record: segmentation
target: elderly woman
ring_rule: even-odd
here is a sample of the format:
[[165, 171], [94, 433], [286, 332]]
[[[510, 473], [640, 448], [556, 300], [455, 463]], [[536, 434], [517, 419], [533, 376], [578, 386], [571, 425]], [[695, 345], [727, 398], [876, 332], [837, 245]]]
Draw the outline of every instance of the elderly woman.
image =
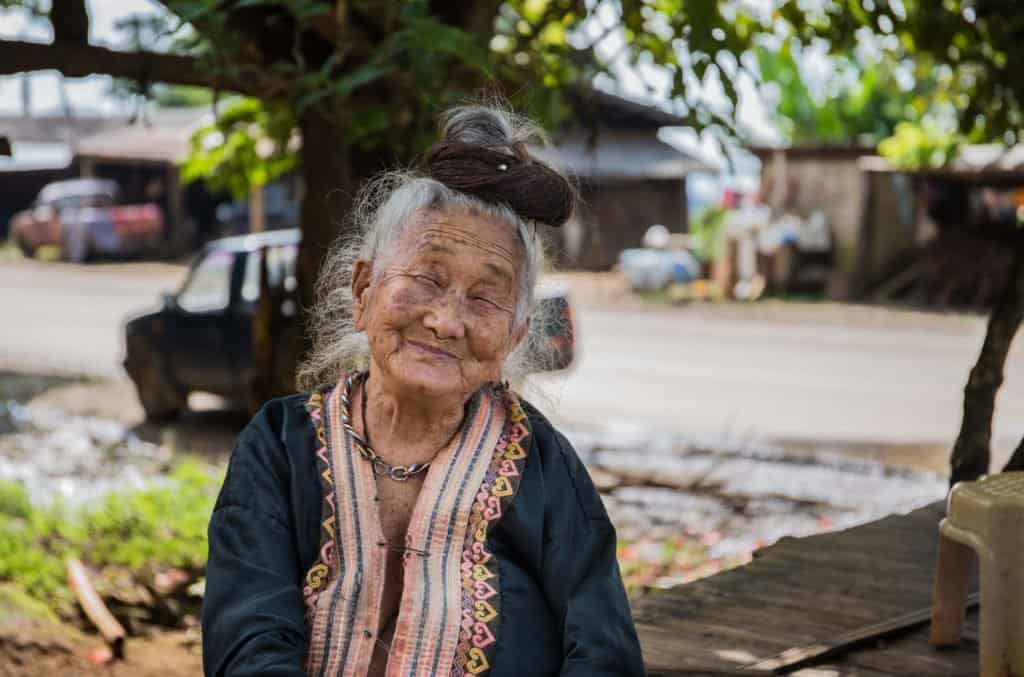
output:
[[446, 115], [442, 138], [426, 157], [424, 173], [391, 174], [368, 187], [355, 213], [359, 237], [338, 243], [325, 262], [314, 319], [314, 349], [300, 372], [300, 382], [328, 384], [266, 404], [239, 437], [209, 528], [209, 563], [203, 619], [204, 664], [207, 675], [489, 675], [499, 677], [550, 675], [643, 675], [644, 668], [616, 560], [615, 533], [590, 478], [569, 442], [539, 413], [506, 385], [528, 350], [534, 289], [544, 258], [535, 223], [560, 226], [572, 212], [574, 192], [562, 176], [527, 153], [534, 131], [501, 110], [466, 106]]

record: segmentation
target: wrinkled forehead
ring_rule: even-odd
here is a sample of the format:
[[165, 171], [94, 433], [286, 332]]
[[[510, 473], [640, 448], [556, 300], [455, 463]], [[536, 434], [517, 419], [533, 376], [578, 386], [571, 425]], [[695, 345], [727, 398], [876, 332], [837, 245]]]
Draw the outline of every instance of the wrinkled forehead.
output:
[[469, 257], [514, 276], [520, 272], [524, 259], [525, 249], [514, 226], [490, 217], [461, 210], [432, 210], [419, 211], [403, 231], [397, 244], [399, 258], [407, 260], [418, 255], [434, 254], [440, 256]]

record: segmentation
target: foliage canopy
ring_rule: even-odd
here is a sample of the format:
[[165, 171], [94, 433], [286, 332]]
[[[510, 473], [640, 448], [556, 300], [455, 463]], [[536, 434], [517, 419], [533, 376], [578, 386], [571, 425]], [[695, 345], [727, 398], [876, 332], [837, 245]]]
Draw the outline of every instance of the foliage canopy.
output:
[[1018, 139], [1024, 119], [1024, 83], [1011, 68], [1024, 60], [1024, 22], [1021, 18], [1019, 3], [1013, 0], [846, 0], [822, 3], [814, 10], [807, 10], [805, 3], [783, 2], [779, 8], [779, 17], [787, 22], [793, 36], [806, 44], [814, 40], [826, 39], [833, 53], [847, 54], [867, 43], [898, 61], [912, 60], [918, 73], [929, 73], [936, 85], [929, 104], [950, 110], [962, 130], [977, 140], [1000, 140], [1012, 145]]
[[[738, 97], [737, 82], [757, 69], [781, 89], [779, 117], [792, 140], [882, 139], [901, 120], [919, 122], [925, 112], [940, 108], [976, 140], [1015, 141], [1021, 126], [1024, 83], [1008, 69], [1024, 59], [1023, 29], [1014, 0], [840, 0], [818, 3], [777, 0], [760, 4], [731, 0], [486, 0], [472, 3], [449, 3], [436, 0], [335, 2], [328, 0], [163, 0], [171, 17], [133, 16], [119, 22], [133, 47], [162, 48], [201, 56], [204, 67], [252, 84], [261, 100], [282, 102], [298, 121], [310, 109], [329, 119], [349, 147], [386, 153], [393, 160], [409, 159], [427, 142], [436, 112], [486, 89], [503, 89], [513, 104], [552, 126], [571, 115], [566, 93], [628, 63], [637, 77], [659, 79], [687, 125], [730, 130]], [[795, 77], [792, 49], [825, 41], [834, 56], [835, 87], [819, 96]], [[48, 4], [39, 0], [0, 0], [0, 7], [20, 7], [45, 17]], [[909, 63], [916, 77], [911, 89], [894, 81], [893, 72]], [[725, 104], [710, 104], [701, 91], [721, 86]]]
[[913, 87], [899, 81], [896, 74], [900, 66], [892, 57], [859, 58], [855, 55], [832, 55], [824, 58], [826, 74], [816, 91], [807, 83], [794, 54], [795, 44], [788, 39], [777, 49], [758, 44], [754, 49], [762, 81], [767, 89], [774, 89], [768, 105], [774, 104], [772, 117], [789, 142], [796, 144], [812, 144], [816, 143], [872, 145], [892, 134], [899, 122], [919, 119], [931, 106], [929, 99], [935, 91], [935, 81], [926, 77], [914, 79]]
[[[285, 101], [296, 120], [313, 108], [336, 123], [346, 143], [367, 152], [381, 151], [399, 162], [413, 157], [429, 140], [436, 112], [489, 88], [505, 90], [514, 104], [550, 125], [558, 125], [572, 114], [568, 93], [627, 62], [638, 77], [664, 78], [675, 109], [689, 126], [733, 131], [738, 82], [746, 74], [772, 83], [779, 93], [777, 120], [791, 142], [876, 142], [891, 135], [900, 121], [919, 122], [938, 111], [980, 140], [1014, 140], [1021, 123], [1021, 85], [1008, 76], [1007, 65], [1020, 50], [1019, 26], [1000, 17], [999, 9], [1012, 10], [1012, 0], [979, 5], [971, 1], [884, 0], [820, 3], [774, 2], [772, 12], [759, 12], [747, 3], [713, 0], [514, 0], [459, 4], [422, 1], [336, 3], [320, 0], [166, 0], [184, 26], [195, 26], [211, 66], [242, 76], [261, 68], [268, 100]], [[800, 76], [793, 53], [798, 47], [824, 42], [830, 47], [832, 73], [823, 92], [813, 92]], [[720, 86], [725, 105], [710, 105], [701, 92]], [[912, 75], [911, 83], [895, 77], [900, 69]], [[249, 169], [242, 176], [273, 175]], [[208, 158], [208, 168], [221, 163]]]
[[253, 187], [263, 186], [296, 166], [298, 142], [295, 130], [295, 120], [289, 108], [276, 102], [263, 103], [253, 98], [244, 98], [230, 102], [224, 106], [214, 122], [196, 131], [191, 141], [192, 151], [182, 168], [181, 179], [186, 182], [203, 179], [212, 190], [227, 191], [237, 200], [245, 200]]

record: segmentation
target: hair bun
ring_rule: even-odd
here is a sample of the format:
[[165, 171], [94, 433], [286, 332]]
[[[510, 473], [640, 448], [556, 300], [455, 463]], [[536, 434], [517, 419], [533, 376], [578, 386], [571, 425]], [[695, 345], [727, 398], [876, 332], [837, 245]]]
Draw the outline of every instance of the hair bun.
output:
[[426, 170], [431, 177], [452, 189], [468, 194], [490, 203], [505, 205], [522, 219], [559, 227], [569, 219], [575, 207], [575, 192], [563, 176], [542, 162], [530, 157], [523, 148], [522, 157], [487, 146], [455, 141], [444, 141], [432, 147], [425, 159]]

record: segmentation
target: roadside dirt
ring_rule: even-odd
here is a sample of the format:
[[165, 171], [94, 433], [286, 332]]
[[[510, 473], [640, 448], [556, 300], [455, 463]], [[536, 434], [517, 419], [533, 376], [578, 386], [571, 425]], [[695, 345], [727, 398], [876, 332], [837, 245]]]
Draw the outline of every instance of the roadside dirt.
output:
[[147, 422], [132, 382], [126, 379], [98, 379], [58, 381], [44, 391], [28, 399], [26, 403], [32, 406], [58, 410], [70, 415], [93, 417], [115, 421], [128, 427], [142, 440], [163, 446], [175, 453], [186, 453], [199, 456], [213, 461], [226, 459], [233, 446], [236, 435], [248, 421], [248, 413], [225, 410], [221, 399], [211, 395], [195, 394], [189, 397], [189, 411], [177, 421], [157, 425]]
[[202, 674], [201, 653], [195, 637], [185, 632], [168, 632], [145, 638], [131, 638], [125, 643], [124, 659], [103, 662], [106, 652], [105, 645], [100, 638], [71, 633], [66, 626], [43, 626], [37, 625], [14, 631], [0, 631], [0, 677], [141, 677], [192, 677]]
[[767, 298], [751, 303], [733, 301], [717, 302], [692, 301], [674, 304], [657, 297], [646, 297], [633, 293], [625, 276], [615, 272], [565, 272], [546, 275], [541, 284], [565, 286], [570, 292], [573, 303], [583, 307], [607, 309], [649, 310], [653, 312], [675, 311], [713, 319], [730, 319], [766, 322], [847, 326], [862, 328], [931, 329], [945, 333], [954, 332], [973, 332], [986, 321], [983, 316], [969, 313], [924, 311], [909, 307], [854, 304], [823, 300]]
[[82, 633], [75, 625], [58, 622], [50, 611], [0, 585], [0, 677], [97, 677], [191, 677], [202, 673], [201, 658], [197, 632], [189, 630], [156, 632], [143, 637], [129, 637], [124, 646], [124, 658], [113, 661], [105, 643], [98, 635]]

